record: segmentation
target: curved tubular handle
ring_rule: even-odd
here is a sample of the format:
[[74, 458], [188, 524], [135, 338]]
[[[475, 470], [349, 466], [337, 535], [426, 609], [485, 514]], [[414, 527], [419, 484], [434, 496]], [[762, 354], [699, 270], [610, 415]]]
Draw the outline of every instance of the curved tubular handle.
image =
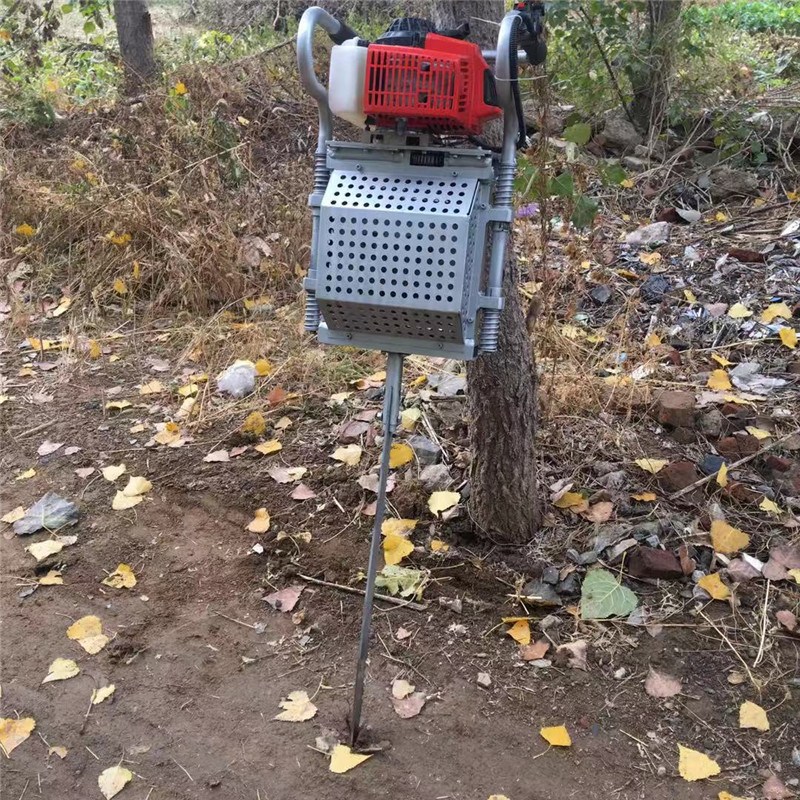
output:
[[326, 142], [332, 137], [332, 118], [328, 100], [328, 91], [316, 76], [314, 69], [313, 46], [314, 34], [317, 26], [323, 28], [334, 43], [339, 44], [358, 35], [353, 29], [338, 20], [322, 8], [315, 6], [307, 9], [301, 17], [297, 35], [297, 53], [299, 74], [304, 87], [317, 102], [319, 110], [319, 131], [317, 153], [325, 153]]

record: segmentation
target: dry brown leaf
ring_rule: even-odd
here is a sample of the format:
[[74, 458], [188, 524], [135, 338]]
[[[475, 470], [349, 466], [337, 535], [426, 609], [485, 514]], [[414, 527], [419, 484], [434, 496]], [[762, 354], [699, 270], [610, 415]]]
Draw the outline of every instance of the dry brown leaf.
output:
[[651, 667], [645, 682], [645, 690], [648, 695], [655, 698], [667, 698], [672, 697], [681, 693], [682, 688], [680, 679], [674, 677], [656, 670]]
[[275, 720], [291, 722], [304, 722], [314, 717], [317, 712], [317, 708], [310, 700], [306, 691], [293, 691], [288, 695], [286, 700], [280, 702], [280, 706], [284, 710], [274, 717]]
[[520, 647], [519, 654], [523, 661], [532, 661], [544, 658], [550, 647], [550, 643], [544, 639], [540, 640]]
[[408, 719], [416, 716], [420, 713], [426, 702], [426, 695], [422, 692], [416, 692], [402, 699], [392, 698], [392, 703], [396, 714], [403, 719]]
[[270, 516], [266, 509], [267, 508], [260, 508], [255, 511], [254, 518], [246, 527], [246, 530], [255, 533], [264, 533], [268, 531], [270, 527]]
[[304, 589], [303, 585], [293, 585], [265, 596], [263, 599], [276, 610], [286, 613], [292, 611], [295, 607]]

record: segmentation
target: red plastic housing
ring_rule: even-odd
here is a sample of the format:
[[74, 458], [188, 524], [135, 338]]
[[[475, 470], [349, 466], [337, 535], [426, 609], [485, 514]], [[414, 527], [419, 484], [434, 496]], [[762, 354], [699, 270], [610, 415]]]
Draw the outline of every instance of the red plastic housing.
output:
[[435, 34], [427, 34], [424, 48], [381, 45], [369, 45], [365, 80], [364, 112], [375, 119], [378, 126], [393, 127], [399, 118], [407, 120], [407, 130], [457, 134], [478, 134], [487, 121], [501, 115], [501, 109], [490, 103], [495, 92], [492, 76], [477, 44]]

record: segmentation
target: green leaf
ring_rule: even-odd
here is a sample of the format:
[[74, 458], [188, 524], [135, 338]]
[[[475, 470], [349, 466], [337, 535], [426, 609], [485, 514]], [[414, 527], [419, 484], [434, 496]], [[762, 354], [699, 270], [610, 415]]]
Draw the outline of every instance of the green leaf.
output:
[[91, 20], [87, 20], [83, 26], [83, 30], [85, 34], [90, 34], [94, 32], [96, 28], [96, 24]]
[[572, 173], [566, 171], [551, 179], [548, 183], [547, 193], [551, 196], [572, 197], [574, 194], [574, 182]]
[[572, 224], [579, 229], [585, 228], [591, 226], [594, 220], [598, 210], [598, 203], [585, 195], [580, 195], [576, 201], [571, 220]]
[[67, 3], [67, 4], [62, 5], [60, 9], [63, 15], [64, 14], [68, 14], [72, 12], [73, 11], [73, 7], [71, 4]]
[[424, 578], [424, 571], [396, 565], [386, 565], [376, 577], [376, 587], [386, 589], [392, 595], [402, 594], [401, 596], [407, 597], [416, 593]]
[[583, 582], [581, 596], [581, 619], [602, 619], [625, 616], [629, 615], [638, 605], [638, 600], [635, 594], [629, 589], [623, 586], [611, 572], [603, 569], [592, 569], [586, 575]]
[[564, 139], [567, 141], [572, 142], [579, 146], [585, 145], [591, 139], [591, 126], [586, 123], [577, 123], [565, 129], [564, 134]]
[[618, 164], [608, 164], [601, 168], [601, 174], [604, 182], [613, 185], [620, 185], [623, 181], [627, 179], [627, 174], [623, 168]]

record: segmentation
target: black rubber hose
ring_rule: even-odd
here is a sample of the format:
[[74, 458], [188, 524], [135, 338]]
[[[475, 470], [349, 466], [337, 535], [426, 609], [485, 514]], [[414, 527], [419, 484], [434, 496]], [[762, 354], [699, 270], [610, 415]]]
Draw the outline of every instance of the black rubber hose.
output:
[[359, 38], [358, 33], [345, 23], [338, 20], [340, 27], [336, 34], [329, 34], [329, 37], [335, 44], [340, 45], [346, 41], [353, 38]]
[[526, 128], [525, 123], [518, 78], [518, 61], [517, 54], [518, 44], [517, 33], [519, 26], [523, 24], [521, 16], [517, 13], [512, 25], [509, 48], [509, 69], [512, 95], [513, 95], [519, 130], [517, 144], [518, 149], [525, 148], [527, 141]]

